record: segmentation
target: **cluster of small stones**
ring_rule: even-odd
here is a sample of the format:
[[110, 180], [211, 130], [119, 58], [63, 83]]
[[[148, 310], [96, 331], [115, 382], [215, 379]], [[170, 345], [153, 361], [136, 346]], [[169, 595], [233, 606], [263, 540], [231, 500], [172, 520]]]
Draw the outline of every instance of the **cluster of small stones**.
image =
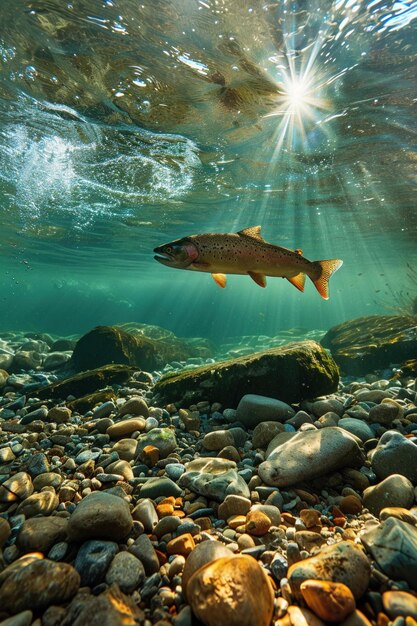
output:
[[243, 396], [237, 409], [202, 402], [187, 409], [152, 405], [152, 387], [157, 373], [141, 373], [115, 390], [115, 398], [82, 415], [70, 409], [71, 397], [61, 402], [25, 397], [28, 374], [4, 376], [0, 384], [0, 626], [80, 626], [88, 623], [106, 625], [177, 626], [295, 626], [339, 623], [345, 626], [414, 626], [417, 622], [417, 426], [416, 381], [370, 375], [363, 381], [345, 380], [336, 394], [293, 406], [262, 396]]

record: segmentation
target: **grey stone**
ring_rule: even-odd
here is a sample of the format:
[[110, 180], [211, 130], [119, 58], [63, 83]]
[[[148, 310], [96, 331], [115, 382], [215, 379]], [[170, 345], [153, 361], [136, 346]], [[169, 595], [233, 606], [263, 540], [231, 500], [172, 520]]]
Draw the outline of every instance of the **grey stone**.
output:
[[270, 451], [266, 459], [258, 468], [259, 475], [266, 484], [280, 487], [293, 485], [299, 482], [315, 478], [345, 467], [360, 467], [364, 461], [364, 455], [359, 447], [356, 437], [338, 427], [329, 427], [324, 429], [299, 432], [285, 442]]
[[32, 624], [33, 614], [29, 609], [24, 611], [17, 614], [0, 622], [0, 626], [29, 626]]
[[241, 495], [248, 498], [250, 494], [248, 486], [242, 477], [238, 475], [236, 463], [226, 459], [211, 457], [192, 460], [186, 466], [186, 471], [179, 480], [179, 485], [201, 495], [211, 498], [217, 501], [222, 502], [228, 494], [232, 494]]
[[358, 419], [350, 417], [346, 417], [348, 418], [343, 418], [338, 421], [338, 426], [360, 438], [362, 442], [364, 442], [374, 437], [374, 433], [368, 424]]
[[50, 465], [48, 459], [44, 453], [35, 453], [30, 459], [27, 465], [27, 470], [30, 475], [34, 478], [40, 474], [45, 473], [50, 471]]
[[48, 413], [48, 409], [45, 407], [41, 407], [28, 413], [24, 416], [21, 418], [21, 422], [19, 423], [26, 425], [31, 423], [36, 420], [40, 420], [42, 421], [46, 420]]
[[123, 540], [128, 534], [132, 528], [133, 522], [128, 503], [120, 497], [104, 492], [94, 492], [83, 499], [79, 503], [69, 519], [68, 532], [70, 538], [74, 541], [81, 541], [92, 538], [112, 539], [116, 541]]
[[158, 558], [154, 548], [149, 538], [146, 534], [142, 534], [135, 540], [133, 544], [129, 546], [128, 551], [133, 554], [136, 558], [140, 560], [144, 567], [146, 575], [149, 576], [159, 571], [159, 567], [160, 567]]
[[146, 498], [155, 499], [161, 496], [172, 496], [176, 497], [181, 496], [183, 492], [180, 486], [167, 477], [153, 477], [146, 480], [146, 482], [142, 484], [140, 491], [140, 498]]
[[381, 480], [392, 474], [400, 474], [406, 477], [415, 485], [417, 484], [417, 445], [412, 442], [399, 432], [391, 430], [384, 433], [380, 439], [378, 445], [372, 453], [371, 461], [373, 470], [377, 477]]
[[204, 436], [203, 441], [203, 445], [206, 450], [213, 451], [220, 451], [224, 447], [230, 445], [234, 445], [234, 439], [232, 433], [227, 430], [217, 430], [208, 433]]
[[134, 520], [139, 521], [143, 524], [144, 530], [148, 533], [152, 533], [154, 529], [158, 522], [158, 516], [154, 505], [152, 500], [148, 498], [145, 498], [139, 502], [132, 512], [132, 516]]
[[78, 551], [76, 558], [74, 562], [74, 566], [80, 576], [80, 582], [82, 586], [87, 586], [94, 587], [103, 581], [109, 566], [114, 557], [117, 553], [119, 548], [117, 543], [109, 541], [90, 540], [83, 543]]
[[105, 580], [108, 585], [112, 585], [113, 583], [117, 583], [122, 592], [130, 594], [140, 585], [142, 584], [145, 578], [145, 571], [143, 565], [139, 559], [130, 552], [124, 551], [115, 555], [108, 569]]
[[387, 507], [402, 507], [407, 509], [412, 506], [414, 499], [414, 491], [413, 484], [404, 476], [398, 474], [394, 474], [389, 476], [376, 485], [368, 487], [363, 494], [363, 503], [364, 507], [369, 509], [371, 513], [378, 516], [381, 510]]
[[142, 416], [146, 418], [149, 416], [149, 410], [146, 401], [140, 396], [134, 396], [125, 402], [119, 409], [118, 416], [123, 416], [129, 414], [137, 416]]
[[67, 540], [68, 519], [55, 516], [53, 517], [36, 517], [26, 520], [20, 530], [17, 537], [17, 545], [22, 553], [37, 552], [41, 552], [46, 555], [56, 543]]
[[271, 421], [263, 421], [256, 425], [253, 432], [252, 441], [254, 448], [266, 448], [268, 445], [277, 434], [284, 431], [284, 425], [279, 422]]
[[417, 590], [417, 529], [411, 525], [398, 519], [393, 517], [389, 517], [378, 526], [364, 533], [360, 537], [362, 542], [373, 557], [381, 569], [386, 575], [395, 580], [404, 580], [409, 584], [412, 589]]
[[246, 394], [240, 401], [237, 408], [237, 419], [248, 428], [253, 428], [260, 423], [266, 421], [272, 421], [283, 422], [292, 417], [295, 413], [291, 406], [277, 399], [254, 394]]

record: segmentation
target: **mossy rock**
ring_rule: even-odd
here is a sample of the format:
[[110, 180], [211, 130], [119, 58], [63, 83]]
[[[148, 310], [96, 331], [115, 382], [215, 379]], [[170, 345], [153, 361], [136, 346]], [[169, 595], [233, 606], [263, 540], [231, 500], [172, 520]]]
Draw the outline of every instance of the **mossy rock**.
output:
[[128, 381], [135, 370], [131, 366], [119, 365], [109, 365], [79, 373], [73, 376], [38, 389], [27, 395], [29, 396], [33, 395], [41, 399], [56, 398], [60, 398], [64, 399], [71, 394], [76, 398], [81, 398], [98, 390], [116, 384], [122, 384]]
[[321, 344], [330, 350], [334, 359], [346, 374], [359, 375], [365, 375], [375, 370], [385, 369], [394, 363], [402, 363], [407, 360], [414, 359], [417, 353], [417, 316], [381, 316], [375, 315], [354, 319], [332, 327], [321, 340]]
[[303, 400], [331, 393], [337, 390], [339, 378], [338, 367], [326, 350], [315, 341], [301, 341], [230, 360], [164, 376], [154, 387], [154, 402], [173, 402], [178, 406], [188, 406], [199, 401], [220, 402], [224, 407], [235, 408], [243, 395], [250, 393], [272, 397], [290, 403], [297, 403]]
[[97, 326], [79, 339], [75, 347], [71, 360], [72, 367], [77, 371], [81, 371], [113, 363], [132, 365], [141, 369], [151, 371], [162, 367], [168, 362], [174, 360], [185, 360], [196, 353], [186, 342], [174, 336], [168, 336], [161, 339], [150, 338], [141, 333], [129, 332], [122, 328], [115, 326]]
[[89, 394], [77, 399], [67, 403], [68, 408], [79, 413], [83, 414], [92, 409], [99, 404], [112, 400], [116, 400], [116, 395], [113, 390], [114, 389], [108, 388], [110, 389], [105, 389]]

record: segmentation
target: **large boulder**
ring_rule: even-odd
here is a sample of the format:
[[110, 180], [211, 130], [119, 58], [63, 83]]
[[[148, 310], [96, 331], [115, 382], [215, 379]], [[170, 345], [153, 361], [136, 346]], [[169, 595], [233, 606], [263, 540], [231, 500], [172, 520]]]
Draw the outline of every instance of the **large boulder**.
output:
[[321, 340], [321, 344], [330, 350], [334, 359], [345, 373], [356, 375], [364, 375], [372, 371], [389, 367], [391, 363], [401, 363], [414, 358], [417, 352], [417, 316], [383, 316], [375, 315], [354, 319], [332, 327]]
[[155, 402], [174, 402], [179, 406], [188, 406], [199, 401], [219, 402], [226, 406], [235, 408], [244, 394], [256, 394], [278, 399], [290, 403], [331, 393], [337, 389], [339, 374], [337, 366], [329, 354], [316, 341], [302, 341], [226, 361], [163, 377], [155, 386]]
[[98, 326], [81, 337], [76, 344], [71, 360], [71, 366], [77, 371], [81, 371], [94, 368], [113, 363], [135, 366], [145, 370], [153, 370], [165, 365], [168, 361], [186, 359], [194, 355], [192, 349], [179, 339], [174, 337], [159, 339], [150, 338], [140, 333], [132, 333], [116, 326]]

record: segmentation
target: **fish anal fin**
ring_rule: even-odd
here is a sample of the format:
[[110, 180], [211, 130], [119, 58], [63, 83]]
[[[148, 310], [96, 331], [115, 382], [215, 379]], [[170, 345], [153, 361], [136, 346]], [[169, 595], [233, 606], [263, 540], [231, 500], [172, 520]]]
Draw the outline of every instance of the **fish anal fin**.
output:
[[216, 283], [222, 288], [225, 288], [227, 279], [226, 275], [222, 273], [213, 273], [211, 274]]
[[304, 290], [305, 280], [306, 276], [304, 273], [300, 273], [296, 275], [291, 277], [286, 277], [288, 281], [296, 287], [299, 291], [303, 292]]
[[326, 260], [316, 261], [315, 263], [319, 265], [321, 272], [318, 278], [312, 280], [317, 290], [322, 297], [326, 300], [329, 298], [328, 285], [328, 281], [332, 274], [340, 268], [344, 261], [337, 259], [333, 259], [331, 260]]
[[303, 250], [301, 249], [295, 249], [294, 252], [299, 255], [302, 256], [303, 254]]
[[237, 235], [241, 235], [254, 238], [263, 241], [263, 239], [261, 235], [261, 226], [252, 226], [254, 227], [249, 227], [242, 230], [238, 231]]
[[260, 287], [265, 288], [266, 286], [266, 278], [264, 274], [256, 272], [248, 271], [248, 275], [252, 278], [252, 280], [260, 286]]

